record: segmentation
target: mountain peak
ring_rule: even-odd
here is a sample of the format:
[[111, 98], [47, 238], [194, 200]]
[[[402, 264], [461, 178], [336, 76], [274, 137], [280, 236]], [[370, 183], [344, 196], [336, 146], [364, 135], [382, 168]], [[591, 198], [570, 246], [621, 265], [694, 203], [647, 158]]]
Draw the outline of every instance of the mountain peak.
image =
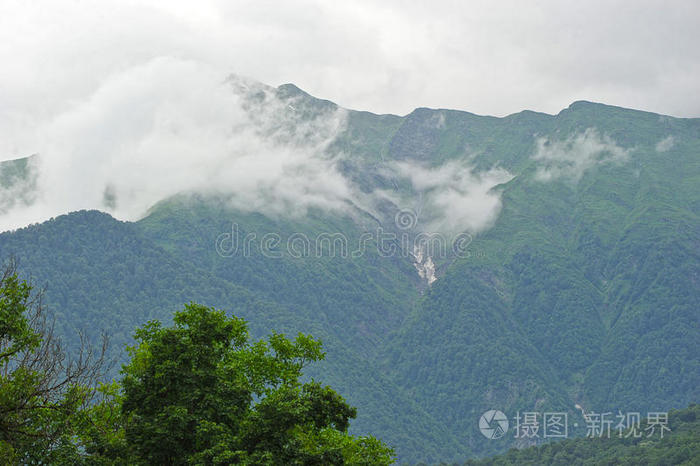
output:
[[308, 93], [304, 91], [293, 83], [286, 83], [277, 87], [278, 94], [284, 97], [296, 97], [294, 96], [312, 97]]
[[282, 99], [293, 99], [305, 102], [313, 108], [324, 111], [337, 109], [338, 105], [331, 101], [318, 98], [308, 93], [292, 83], [286, 83], [276, 87], [276, 96]]
[[589, 110], [597, 108], [598, 109], [606, 108], [611, 106], [604, 104], [596, 102], [584, 100], [578, 100], [571, 103], [566, 109], [562, 110], [563, 111], [569, 110], [574, 111]]

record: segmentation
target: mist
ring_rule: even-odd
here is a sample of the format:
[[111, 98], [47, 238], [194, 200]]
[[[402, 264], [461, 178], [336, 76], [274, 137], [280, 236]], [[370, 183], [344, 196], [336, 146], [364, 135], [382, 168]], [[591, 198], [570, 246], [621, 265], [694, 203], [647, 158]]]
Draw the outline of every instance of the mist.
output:
[[416, 194], [408, 198], [385, 192], [382, 194], [398, 205], [414, 210], [417, 216], [416, 226], [419, 230], [429, 233], [444, 233], [454, 235], [462, 232], [479, 233], [493, 225], [501, 209], [501, 194], [497, 186], [509, 181], [514, 177], [507, 170], [497, 167], [484, 171], [478, 172], [469, 165], [466, 156], [462, 160], [452, 161], [434, 167], [430, 167], [414, 162], [397, 162], [390, 164], [390, 171], [409, 182]]
[[536, 143], [536, 150], [532, 157], [539, 165], [535, 174], [535, 178], [540, 181], [546, 181], [561, 179], [575, 183], [579, 181], [586, 172], [599, 165], [612, 164], [618, 165], [626, 162], [632, 149], [621, 147], [607, 135], [602, 135], [594, 128], [589, 128], [582, 132], [571, 136], [564, 140], [554, 140], [547, 138], [537, 138]]
[[0, 219], [0, 229], [11, 229], [79, 209], [103, 209], [122, 220], [138, 220], [158, 201], [183, 192], [227, 194], [232, 206], [238, 209], [301, 215], [311, 206], [338, 210], [351, 195], [351, 188], [335, 167], [335, 160], [324, 150], [345, 126], [345, 111], [341, 109], [302, 119], [296, 115], [292, 104], [275, 96], [274, 89], [236, 76], [227, 77], [202, 63], [170, 58], [157, 58], [141, 66], [131, 68], [106, 80], [91, 96], [50, 121], [35, 146], [39, 155], [36, 188], [32, 205], [14, 205]]
[[225, 198], [233, 209], [261, 212], [266, 215], [304, 216], [311, 207], [328, 212], [347, 213], [350, 205], [373, 213], [379, 199], [389, 199], [399, 208], [410, 206], [419, 216], [421, 231], [456, 234], [463, 231], [481, 232], [493, 224], [501, 208], [500, 193], [492, 188], [513, 178], [507, 171], [497, 168], [476, 174], [465, 161], [456, 161], [434, 168], [412, 163], [392, 163], [384, 169], [409, 182], [415, 194], [408, 197], [382, 191], [366, 194], [340, 173], [338, 163], [349, 155], [328, 148], [346, 130], [348, 110], [334, 106], [308, 109], [300, 96], [281, 97], [277, 89], [245, 77], [229, 75], [206, 63], [170, 57], [159, 57], [108, 76], [93, 92], [45, 121], [28, 146], [39, 155], [31, 159], [32, 179], [18, 182], [0, 192], [0, 230], [11, 230], [80, 209], [100, 209], [123, 221], [141, 220], [157, 202], [178, 194], [195, 193]]

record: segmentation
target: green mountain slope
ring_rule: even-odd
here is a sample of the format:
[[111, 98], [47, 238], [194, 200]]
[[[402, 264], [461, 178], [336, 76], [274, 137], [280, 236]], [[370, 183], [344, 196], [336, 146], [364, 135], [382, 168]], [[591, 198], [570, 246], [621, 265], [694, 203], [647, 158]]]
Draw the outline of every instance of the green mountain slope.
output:
[[[448, 427], [434, 419], [380, 371], [372, 361], [378, 346], [387, 336], [389, 326], [399, 326], [398, 315], [417, 294], [417, 279], [398, 266], [389, 276], [384, 276], [389, 270], [371, 265], [371, 257], [363, 256], [360, 264], [340, 257], [269, 258], [258, 251], [225, 258], [216, 253], [216, 235], [231, 229], [231, 211], [223, 212], [215, 208], [216, 202], [193, 206], [189, 201], [161, 223], [157, 218], [170, 207], [162, 205], [158, 213], [138, 223], [120, 222], [98, 211], [82, 211], [0, 236], [0, 255], [21, 257], [21, 268], [31, 273], [37, 286], [46, 285], [46, 302], [56, 315], [58, 332], [72, 345], [77, 345], [78, 330], [83, 329], [94, 341], [103, 330], [110, 336], [112, 358], [121, 363], [124, 357], [124, 345], [131, 344], [132, 329], [150, 319], [168, 320], [181, 303], [193, 301], [226, 309], [248, 320], [255, 337], [268, 334], [272, 329], [294, 335], [301, 330], [322, 339], [327, 355], [323, 364], [307, 369], [307, 375], [337, 387], [361, 413], [352, 428], [358, 432], [383, 432], [387, 442], [404, 446], [405, 456], [437, 462], [446, 451], [458, 451], [461, 458], [471, 454], [457, 440]], [[281, 226], [268, 224], [273, 221], [254, 214], [256, 231]], [[224, 219], [220, 224], [207, 222], [216, 218]], [[293, 226], [287, 225], [285, 231], [294, 231]], [[200, 225], [211, 225], [211, 232]], [[211, 209], [216, 216], [207, 216]]]
[[[151, 317], [164, 320], [184, 302], [192, 301], [227, 309], [247, 319], [256, 336], [275, 329], [293, 334], [301, 330], [321, 338], [329, 355], [322, 365], [310, 368], [309, 375], [336, 387], [360, 411], [353, 430], [372, 433], [393, 445], [403, 461], [462, 461], [467, 457], [501, 452], [523, 444], [510, 436], [489, 441], [478, 430], [479, 415], [494, 408], [513, 416], [518, 411], [561, 411], [580, 419], [577, 403], [589, 411], [661, 411], [686, 406], [700, 398], [700, 172], [700, 119], [679, 119], [587, 102], [576, 102], [556, 116], [526, 111], [500, 119], [456, 111], [419, 109], [404, 117], [348, 111], [346, 127], [329, 148], [341, 172], [357, 189], [361, 199], [343, 211], [309, 210], [304, 217], [245, 212], [232, 207], [225, 193], [204, 195], [182, 194], [158, 203], [139, 222], [120, 222], [101, 212], [82, 211], [0, 235], [0, 258], [15, 254], [40, 285], [48, 284], [46, 297], [66, 338], [73, 342], [76, 328], [86, 328], [93, 337], [105, 328], [112, 336], [114, 358], [119, 359], [133, 329]], [[436, 254], [436, 281], [430, 285], [417, 273], [411, 243], [378, 244], [377, 229], [413, 238], [434, 219], [460, 218], [465, 186], [452, 186], [461, 197], [438, 208], [430, 199], [438, 188], [404, 173], [401, 166], [455, 183], [447, 171], [469, 167], [473, 184], [494, 169], [507, 170], [509, 177], [491, 190], [502, 203], [490, 225], [472, 230], [467, 254]], [[291, 99], [302, 120], [337, 108], [333, 103], [311, 97], [291, 84], [274, 90], [279, 99]], [[407, 206], [418, 211], [419, 228], [402, 231], [394, 216]]]
[[[512, 413], [516, 411], [570, 411], [576, 403], [592, 410], [657, 410], [679, 407], [698, 399], [700, 382], [697, 343], [700, 339], [700, 247], [700, 222], [694, 209], [700, 192], [686, 183], [700, 172], [697, 122], [681, 121], [659, 131], [658, 116], [582, 102], [552, 118], [550, 132], [565, 140], [572, 131], [593, 127], [606, 134], [618, 134], [631, 148], [626, 164], [594, 166], [577, 180], [538, 181], [533, 173], [536, 163], [528, 158], [520, 175], [503, 187], [503, 209], [495, 226], [473, 241], [474, 256], [454, 263], [432, 288], [386, 350], [392, 355], [384, 366], [435, 416], [445, 418], [468, 439], [470, 449], [481, 454], [492, 452], [496, 442], [485, 442], [475, 423], [481, 413], [492, 408]], [[669, 129], [688, 145], [660, 154], [655, 145]]]
[[29, 157], [10, 160], [0, 162], [0, 215], [5, 214], [11, 209], [17, 206], [23, 206], [30, 205], [36, 199], [36, 192], [37, 174], [36, 167], [38, 156], [34, 155]]

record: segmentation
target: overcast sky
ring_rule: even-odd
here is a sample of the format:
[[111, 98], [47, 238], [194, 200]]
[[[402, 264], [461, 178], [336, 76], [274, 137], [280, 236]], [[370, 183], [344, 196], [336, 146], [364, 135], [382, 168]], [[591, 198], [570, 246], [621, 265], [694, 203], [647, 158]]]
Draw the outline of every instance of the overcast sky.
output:
[[700, 2], [696, 1], [461, 1], [448, 2], [218, 1], [56, 1], [0, 0], [0, 104], [7, 119], [9, 111], [30, 119], [88, 95], [110, 75], [161, 56], [191, 59], [227, 72], [242, 74], [273, 85], [292, 82], [311, 93], [350, 108], [404, 114], [419, 106], [454, 108], [500, 116], [526, 109], [555, 113], [575, 100], [586, 99], [680, 116], [700, 116]]

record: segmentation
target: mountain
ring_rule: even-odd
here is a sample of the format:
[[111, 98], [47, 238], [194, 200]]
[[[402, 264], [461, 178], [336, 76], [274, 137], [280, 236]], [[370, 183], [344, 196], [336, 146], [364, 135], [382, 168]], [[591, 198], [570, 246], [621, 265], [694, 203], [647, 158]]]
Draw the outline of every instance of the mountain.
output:
[[[328, 359], [309, 369], [308, 375], [336, 387], [360, 412], [351, 430], [372, 433], [395, 447], [401, 460], [409, 462], [461, 461], [539, 442], [514, 438], [486, 439], [479, 430], [478, 419], [486, 410], [500, 409], [512, 420], [517, 412], [564, 412], [581, 426], [571, 426], [571, 436], [586, 432], [578, 405], [587, 412], [660, 411], [684, 407], [700, 398], [700, 161], [700, 119], [681, 119], [589, 102], [576, 102], [555, 116], [526, 111], [499, 119], [451, 110], [419, 108], [404, 117], [345, 110], [331, 102], [315, 98], [291, 84], [273, 88], [235, 79], [232, 83], [263, 137], [304, 149], [320, 130], [316, 123], [342, 114], [342, 123], [311, 168], [331, 166], [348, 187], [347, 195], [330, 207], [312, 204], [297, 212], [245, 206], [235, 188], [182, 193], [160, 200], [139, 221], [121, 222], [107, 213], [122, 201], [118, 193], [96, 211], [77, 211], [0, 235], [0, 257], [17, 256], [38, 285], [47, 284], [46, 299], [66, 340], [74, 341], [76, 328], [85, 328], [93, 338], [104, 328], [111, 336], [113, 356], [121, 362], [133, 328], [149, 319], [166, 320], [188, 300], [223, 308], [247, 319], [256, 337], [273, 329], [291, 334], [301, 331], [322, 338]], [[5, 194], [25, 183], [23, 202], [32, 203], [39, 181], [18, 161], [0, 164], [0, 183]], [[263, 118], [265, 106], [273, 104], [278, 119]], [[319, 194], [300, 177], [300, 192]]]
[[35, 200], [37, 177], [37, 170], [38, 156], [34, 155], [29, 157], [16, 159], [0, 162], [0, 214], [5, 214], [13, 208], [23, 206], [31, 205]]

